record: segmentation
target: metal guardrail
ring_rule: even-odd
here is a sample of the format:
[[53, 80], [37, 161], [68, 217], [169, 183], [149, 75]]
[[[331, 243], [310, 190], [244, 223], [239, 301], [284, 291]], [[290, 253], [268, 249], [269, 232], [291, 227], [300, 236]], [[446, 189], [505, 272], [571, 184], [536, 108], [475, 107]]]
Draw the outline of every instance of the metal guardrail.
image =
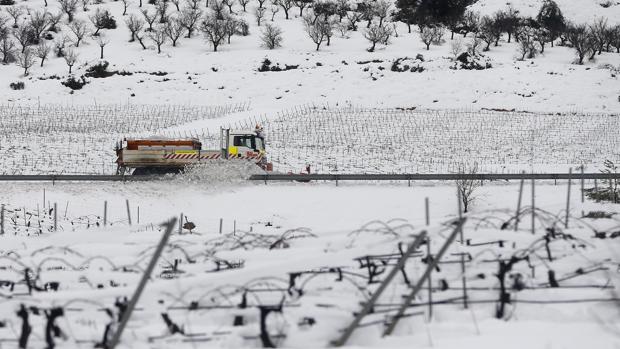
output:
[[602, 180], [607, 179], [620, 179], [620, 173], [531, 173], [509, 174], [482, 173], [478, 174], [266, 174], [252, 175], [249, 180], [260, 181], [401, 181], [405, 180], [408, 181], [443, 180], [447, 181], [458, 180], [519, 180], [523, 179], [528, 180], [541, 180], [596, 179]]
[[127, 181], [147, 181], [162, 177], [148, 175], [142, 176], [133, 176], [111, 175], [0, 175], [0, 181], [49, 181], [53, 182], [58, 181], [118, 181], [122, 182]]
[[[505, 174], [486, 173], [484, 174], [259, 174], [250, 176], [249, 180], [256, 181], [352, 181], [425, 181], [429, 180], [438, 181], [469, 180], [532, 180], [546, 180], [591, 179], [605, 180], [612, 179], [620, 179], [620, 173], [537, 173]], [[159, 180], [165, 178], [159, 175], [0, 175], [0, 181], [104, 181], [129, 182]]]

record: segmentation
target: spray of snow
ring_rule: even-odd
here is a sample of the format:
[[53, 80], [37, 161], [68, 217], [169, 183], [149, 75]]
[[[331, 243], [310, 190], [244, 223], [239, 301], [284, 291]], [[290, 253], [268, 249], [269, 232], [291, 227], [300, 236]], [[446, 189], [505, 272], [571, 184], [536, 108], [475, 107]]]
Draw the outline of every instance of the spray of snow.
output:
[[256, 174], [261, 174], [265, 173], [262, 169], [252, 162], [244, 160], [219, 160], [215, 161], [210, 161], [207, 163], [190, 166], [185, 169], [184, 173], [168, 177], [167, 179], [172, 178], [173, 182], [188, 183], [192, 183], [214, 185], [225, 185], [247, 183], [250, 176]]

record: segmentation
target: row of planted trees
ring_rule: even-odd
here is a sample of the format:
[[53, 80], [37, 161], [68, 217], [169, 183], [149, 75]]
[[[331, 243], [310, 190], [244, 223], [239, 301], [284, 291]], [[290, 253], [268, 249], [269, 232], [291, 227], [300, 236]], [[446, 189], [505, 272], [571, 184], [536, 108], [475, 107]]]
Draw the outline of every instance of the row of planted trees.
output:
[[[222, 44], [229, 44], [234, 35], [250, 35], [250, 24], [243, 13], [250, 11], [256, 26], [261, 28], [260, 39], [263, 46], [272, 49], [282, 46], [283, 30], [272, 23], [277, 13], [281, 11], [286, 19], [296, 16], [300, 17], [307, 35], [319, 50], [323, 44], [329, 46], [333, 36], [337, 34], [346, 38], [349, 32], [361, 29], [362, 35], [371, 44], [367, 51], [374, 51], [378, 44], [388, 45], [392, 36], [398, 36], [397, 22], [405, 23], [410, 33], [413, 25], [418, 27], [421, 40], [429, 50], [431, 45], [442, 44], [445, 31], [451, 33], [451, 40], [456, 35], [471, 36], [470, 52], [488, 51], [505, 37], [507, 42], [516, 41], [520, 59], [531, 58], [544, 51], [546, 46], [556, 43], [574, 48], [579, 64], [605, 51], [620, 51], [620, 25], [610, 26], [605, 18], [601, 17], [591, 24], [576, 24], [566, 21], [556, 2], [545, 0], [536, 18], [523, 17], [513, 6], [484, 17], [469, 9], [474, 0], [398, 0], [394, 3], [387, 0], [257, 0], [250, 9], [251, 0], [150, 0], [144, 3], [140, 0], [121, 0], [123, 21], [129, 32], [129, 42], [138, 42], [144, 50], [153, 45], [160, 54], [162, 46], [169, 43], [174, 47], [184, 38], [193, 38], [200, 32], [216, 52]], [[117, 28], [116, 20], [107, 9], [90, 7], [102, 4], [100, 0], [91, 5], [91, 0], [59, 0], [52, 4], [45, 3], [45, 8], [33, 10], [16, 5], [4, 6], [5, 10], [0, 10], [0, 55], [4, 64], [15, 62], [24, 69], [25, 75], [38, 57], [42, 66], [52, 53], [65, 59], [70, 71], [77, 59], [76, 48], [88, 38], [93, 38], [101, 49], [101, 59], [110, 40], [104, 31]], [[75, 16], [80, 10], [88, 15]], [[292, 11], [296, 6], [300, 12]]]

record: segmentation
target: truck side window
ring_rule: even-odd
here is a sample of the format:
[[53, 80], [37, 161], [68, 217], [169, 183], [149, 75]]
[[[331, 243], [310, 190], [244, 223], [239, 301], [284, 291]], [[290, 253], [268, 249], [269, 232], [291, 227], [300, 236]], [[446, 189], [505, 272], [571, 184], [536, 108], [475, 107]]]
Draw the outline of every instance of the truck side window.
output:
[[235, 136], [233, 140], [233, 145], [235, 146], [246, 147], [251, 149], [255, 149], [255, 141], [254, 136]]

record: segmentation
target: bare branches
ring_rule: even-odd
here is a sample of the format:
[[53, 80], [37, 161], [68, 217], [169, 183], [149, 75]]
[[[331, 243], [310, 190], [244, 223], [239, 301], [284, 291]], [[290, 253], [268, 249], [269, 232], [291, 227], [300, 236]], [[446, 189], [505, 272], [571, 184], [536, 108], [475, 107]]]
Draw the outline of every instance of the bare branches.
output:
[[167, 37], [171, 40], [173, 47], [176, 47], [177, 42], [182, 35], [184, 34], [186, 29], [181, 20], [176, 18], [173, 18], [168, 20], [164, 27], [164, 32]]
[[283, 39], [282, 36], [282, 30], [278, 27], [269, 23], [264, 26], [264, 28], [261, 32], [261, 36], [262, 46], [263, 46], [271, 50], [280, 47]]
[[145, 21], [133, 14], [131, 14], [125, 21], [126, 24], [129, 31], [130, 31], [131, 35], [129, 42], [134, 42], [136, 38], [136, 34], [142, 31], [145, 25]]
[[181, 11], [179, 21], [187, 31], [187, 38], [191, 38], [192, 33], [195, 31], [198, 24], [203, 14], [201, 10], [190, 6], [191, 7], [186, 7]]
[[439, 25], [435, 26], [425, 26], [421, 28], [420, 34], [420, 38], [422, 42], [426, 45], [426, 49], [429, 50], [431, 44], [437, 44], [441, 43], [444, 31], [443, 27]]
[[35, 64], [35, 59], [36, 57], [33, 49], [29, 47], [27, 47], [20, 53], [18, 53], [16, 61], [17, 65], [24, 69], [24, 76], [28, 76], [29, 69]]
[[70, 31], [74, 34], [75, 38], [74, 42], [76, 47], [79, 47], [80, 44], [86, 36], [90, 31], [90, 29], [88, 25], [85, 21], [81, 20], [74, 20], [69, 26]]
[[153, 30], [149, 32], [149, 37], [155, 44], [157, 48], [159, 55], [161, 52], [161, 46], [166, 42], [168, 37], [167, 36], [165, 32], [165, 28], [164, 25], [157, 25]]
[[73, 73], [72, 72], [72, 68], [76, 63], [78, 58], [78, 54], [73, 50], [68, 50], [64, 53], [63, 57], [66, 63], [69, 68], [69, 74]]
[[97, 44], [100, 48], [100, 59], [104, 59], [104, 48], [108, 43], [109, 45], [110, 40], [107, 36], [102, 33], [98, 37], [97, 35], [96, 42]]
[[[467, 213], [471, 205], [476, 199], [475, 192], [476, 189], [481, 186], [481, 182], [479, 180], [467, 179], [456, 180], [457, 189], [463, 208], [464, 213]], [[458, 174], [478, 174], [478, 164], [474, 163], [473, 165], [467, 165], [461, 164], [458, 168]]]
[[79, 0], [59, 0], [60, 6], [62, 11], [67, 14], [69, 23], [73, 22], [75, 12], [76, 12]]
[[254, 13], [257, 22], [257, 26], [261, 26], [261, 22], [264, 17], [266, 13], [266, 8], [264, 7], [256, 7]]
[[204, 34], [206, 38], [211, 44], [213, 47], [213, 51], [217, 53], [217, 49], [226, 37], [227, 33], [226, 23], [224, 19], [218, 19], [216, 14], [209, 14], [206, 18], [201, 25], [201, 30]]
[[363, 35], [372, 45], [368, 50], [368, 52], [374, 52], [377, 43], [388, 43], [390, 38], [392, 34], [392, 29], [384, 25], [378, 24], [372, 24], [369, 28], [364, 31]]
[[45, 61], [49, 55], [51, 51], [51, 46], [47, 44], [48, 43], [42, 41], [39, 44], [36, 48], [36, 55], [41, 61], [40, 66], [43, 67]]

